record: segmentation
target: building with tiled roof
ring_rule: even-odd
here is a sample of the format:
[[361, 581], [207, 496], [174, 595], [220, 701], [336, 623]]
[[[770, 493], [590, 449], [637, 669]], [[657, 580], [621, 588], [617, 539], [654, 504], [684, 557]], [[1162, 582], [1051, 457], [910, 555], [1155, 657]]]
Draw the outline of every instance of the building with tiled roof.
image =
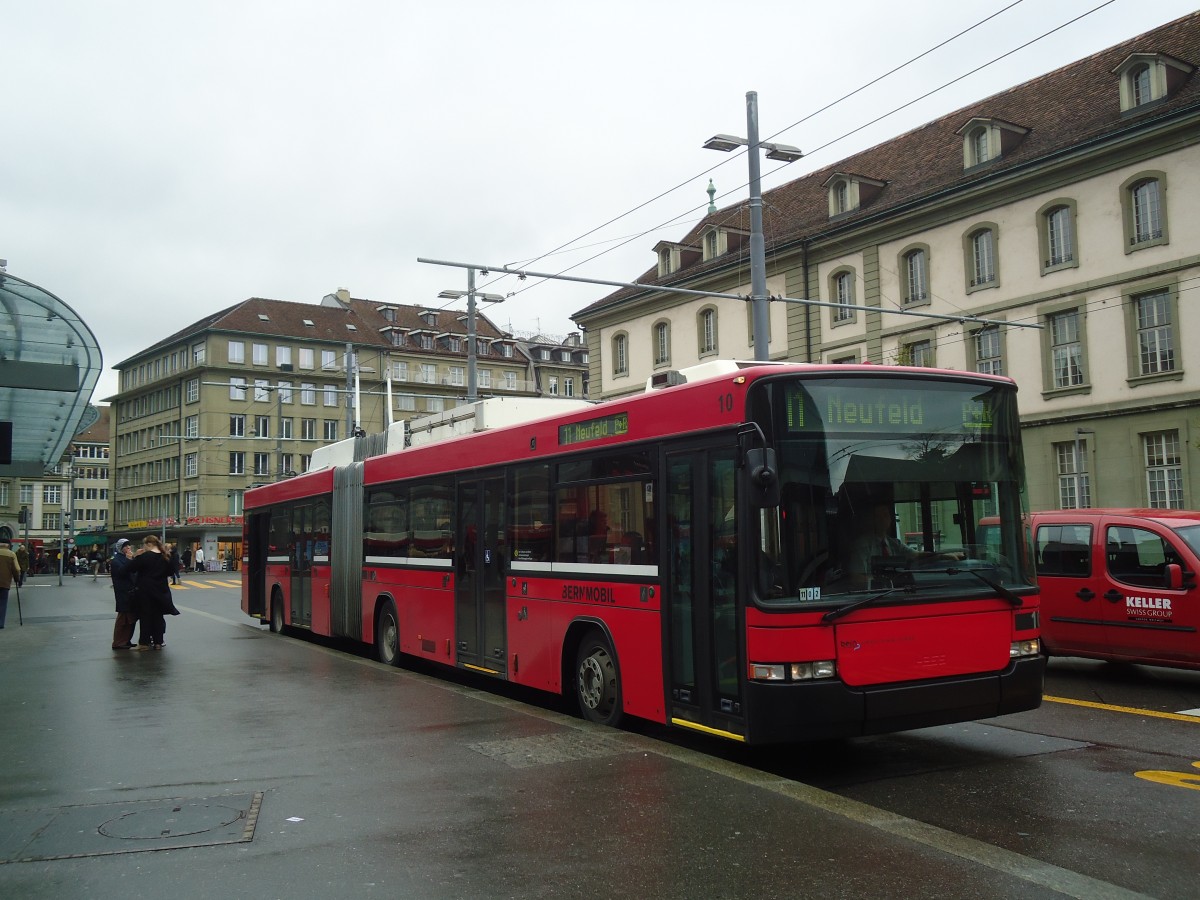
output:
[[[769, 318], [769, 358], [813, 362], [902, 362], [1011, 375], [1019, 382], [1032, 507], [1039, 509], [1083, 505], [1199, 506], [1200, 352], [1184, 336], [1198, 333], [1200, 319], [1188, 299], [1200, 270], [1200, 78], [1200, 13], [1195, 13], [983, 100], [767, 192], [763, 200]], [[635, 281], [654, 287], [620, 289], [572, 316], [588, 335], [593, 396], [601, 399], [638, 390], [655, 371], [684, 367], [714, 356], [754, 358], [748, 302], [673, 294], [671, 287], [745, 296], [750, 293], [748, 204], [741, 203], [710, 212], [677, 242], [661, 241], [654, 247], [656, 264]]]
[[[111, 399], [113, 496], [110, 537], [159, 532], [182, 549], [203, 547], [209, 564], [234, 563], [240, 558], [242, 495], [251, 486], [306, 471], [314, 448], [351, 436], [356, 427], [368, 433], [382, 431], [389, 423], [440, 412], [466, 402], [469, 360], [467, 316], [461, 311], [357, 299], [341, 289], [316, 304], [252, 298], [202, 318], [119, 363], [119, 393]], [[474, 355], [480, 396], [527, 396], [537, 393], [527, 357], [517, 349], [518, 341], [477, 312]]]

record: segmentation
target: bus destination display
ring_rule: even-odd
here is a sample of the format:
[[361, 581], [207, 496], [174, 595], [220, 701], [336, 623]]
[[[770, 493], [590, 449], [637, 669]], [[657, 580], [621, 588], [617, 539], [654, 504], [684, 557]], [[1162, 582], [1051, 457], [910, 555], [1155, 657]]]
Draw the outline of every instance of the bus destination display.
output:
[[559, 444], [563, 446], [614, 437], [625, 436], [628, 432], [628, 413], [619, 413], [613, 415], [559, 426]]
[[818, 429], [838, 432], [857, 431], [877, 433], [920, 431], [973, 434], [990, 431], [994, 427], [995, 417], [991, 395], [965, 392], [909, 391], [878, 386], [865, 390], [860, 387], [810, 385], [788, 393], [785, 411], [788, 430], [792, 432], [808, 430], [814, 426]]

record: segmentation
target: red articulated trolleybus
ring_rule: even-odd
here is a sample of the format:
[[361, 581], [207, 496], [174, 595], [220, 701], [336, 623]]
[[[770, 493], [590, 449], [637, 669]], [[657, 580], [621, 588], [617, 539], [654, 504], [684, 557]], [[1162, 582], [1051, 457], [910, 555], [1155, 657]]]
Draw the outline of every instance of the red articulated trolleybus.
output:
[[[898, 367], [720, 362], [653, 377], [644, 393], [602, 403], [492, 399], [321, 449], [307, 474], [246, 492], [242, 608], [277, 632], [292, 629], [365, 641], [385, 664], [407, 655], [576, 698], [585, 718], [613, 726], [629, 715], [750, 743], [774, 743], [885, 732], [999, 715], [1038, 707], [1043, 683], [1037, 589], [1023, 524], [1024, 480], [1014, 383], [1000, 377]], [[990, 519], [986, 544], [978, 530], [983, 517]]]

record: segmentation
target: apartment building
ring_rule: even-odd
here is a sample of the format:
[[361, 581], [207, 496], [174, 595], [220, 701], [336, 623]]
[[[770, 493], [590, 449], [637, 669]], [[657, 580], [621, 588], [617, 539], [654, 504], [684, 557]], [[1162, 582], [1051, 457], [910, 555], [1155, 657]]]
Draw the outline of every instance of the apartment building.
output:
[[466, 402], [469, 366], [476, 365], [479, 396], [528, 396], [536, 393], [527, 358], [517, 348], [517, 341], [477, 313], [474, 352], [468, 352], [466, 315], [460, 311], [356, 299], [341, 289], [315, 304], [252, 298], [205, 317], [117, 364], [120, 391], [111, 399], [113, 496], [110, 537], [161, 532], [181, 550], [202, 548], [209, 568], [236, 567], [240, 552], [243, 495], [248, 488], [306, 471], [315, 448], [364, 432], [381, 431], [391, 422], [444, 411]]
[[[770, 358], [796, 361], [899, 363], [1011, 375], [1018, 383], [1032, 509], [1101, 505], [1200, 508], [1200, 345], [1186, 336], [1200, 333], [1195, 291], [1200, 279], [1200, 13], [1188, 16], [961, 109], [764, 194]], [[656, 266], [635, 280], [656, 284], [655, 289], [621, 289], [575, 314], [591, 352], [593, 394], [601, 399], [639, 389], [650, 374], [717, 356], [755, 357], [749, 303], [726, 298], [680, 298], [670, 287], [749, 295], [748, 208], [740, 204], [711, 211], [678, 242], [662, 241], [654, 248]]]

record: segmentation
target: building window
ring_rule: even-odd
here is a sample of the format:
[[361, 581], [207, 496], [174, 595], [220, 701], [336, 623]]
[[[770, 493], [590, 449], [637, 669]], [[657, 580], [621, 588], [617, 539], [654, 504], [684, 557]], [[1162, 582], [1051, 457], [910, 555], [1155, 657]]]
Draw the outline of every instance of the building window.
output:
[[1177, 429], [1163, 432], [1143, 435], [1144, 455], [1146, 470], [1148, 505], [1152, 508], [1183, 508], [1183, 482], [1179, 435]]
[[831, 215], [835, 216], [850, 211], [850, 190], [849, 183], [844, 180], [839, 180], [830, 188], [830, 207]]
[[301, 418], [301, 440], [316, 440], [316, 418]]
[[548, 393], [552, 396], [559, 396], [559, 381], [557, 376], [548, 376]]
[[906, 343], [901, 346], [899, 355], [900, 364], [918, 367], [931, 367], [935, 366], [933, 341], [929, 339], [921, 339]]
[[444, 400], [440, 397], [426, 397], [426, 408], [428, 412], [435, 413], [444, 411]]
[[990, 141], [988, 128], [980, 126], [971, 130], [967, 137], [968, 166], [979, 165], [988, 161], [991, 157]]
[[321, 350], [321, 369], [324, 371], [337, 370], [336, 351], [332, 350]]
[[505, 358], [511, 358], [513, 354], [513, 348], [511, 344], [499, 344], [500, 355]]
[[709, 260], [714, 258], [720, 254], [718, 250], [719, 244], [718, 240], [719, 236], [717, 229], [712, 229], [705, 234], [704, 241], [704, 260]]
[[270, 402], [270, 382], [264, 379], [256, 379], [254, 383], [254, 400], [257, 402]]
[[252, 343], [252, 364], [258, 366], [264, 366], [268, 364], [269, 358], [269, 349], [267, 344]]
[[399, 394], [396, 398], [396, 409], [402, 411], [416, 411], [416, 399], [414, 395], [410, 394]]
[[199, 434], [198, 422], [199, 418], [198, 416], [190, 416], [185, 419], [184, 436], [190, 438], [196, 438]]
[[235, 414], [229, 416], [229, 435], [235, 437], [240, 437], [245, 436], [245, 415]]
[[270, 438], [270, 416], [258, 415], [255, 418], [255, 435], [260, 438]]
[[1083, 346], [1081, 338], [1079, 310], [1072, 309], [1048, 316], [1051, 351], [1052, 383], [1053, 388], [1066, 388], [1084, 384]]
[[1063, 442], [1054, 444], [1059, 494], [1059, 508], [1064, 509], [1090, 508], [1091, 504], [1087, 441], [1081, 440], [1077, 442]]
[[461, 386], [465, 384], [465, 371], [463, 367], [459, 366], [448, 366], [449, 376], [449, 384], [456, 386]]
[[1057, 204], [1044, 211], [1039, 222], [1043, 251], [1043, 273], [1074, 265], [1076, 261], [1074, 218], [1073, 205]]
[[229, 474], [234, 475], [238, 475], [245, 474], [245, 454], [241, 451], [231, 451], [229, 454]]
[[672, 270], [671, 265], [672, 256], [670, 248], [664, 247], [659, 250], [658, 257], [658, 273], [659, 277], [671, 274]]
[[292, 350], [290, 346], [276, 345], [276, 366], [290, 366], [292, 363]]
[[628, 336], [624, 333], [618, 333], [612, 338], [613, 354], [613, 376], [629, 375], [628, 364]]
[[392, 380], [399, 382], [408, 382], [408, 365], [406, 361], [396, 361], [392, 363]]
[[338, 441], [338, 421], [326, 419], [323, 422], [323, 439], [328, 442]]
[[62, 499], [62, 489], [61, 485], [55, 484], [43, 486], [43, 496], [42, 500], [43, 504], [61, 505]]
[[235, 400], [242, 401], [246, 400], [246, 391], [247, 379], [233, 376], [230, 380], [230, 391], [229, 396], [231, 400]]
[[564, 396], [569, 397], [574, 397], [574, 378], [567, 377], [563, 379]]
[[228, 343], [228, 362], [232, 364], [241, 364], [245, 362], [244, 349], [244, 342], [240, 341], [234, 341], [230, 340]]
[[185, 456], [185, 477], [196, 477], [198, 473], [198, 453], [190, 453]]
[[1167, 226], [1166, 193], [1166, 178], [1164, 172], [1140, 173], [1125, 183], [1122, 188], [1123, 215], [1127, 236], [1126, 253], [1168, 243], [1169, 238]]
[[192, 355], [192, 366], [204, 365], [206, 358], [206, 347], [204, 343], [198, 343], [193, 345], [191, 349]]
[[492, 384], [492, 370], [485, 368], [477, 369], [478, 386], [482, 388], [490, 388]]
[[1151, 92], [1151, 69], [1149, 65], [1143, 64], [1137, 66], [1130, 71], [1128, 76], [1132, 102], [1132, 106], [1139, 106], [1147, 103], [1153, 98]]
[[717, 310], [711, 306], [700, 311], [698, 317], [699, 351], [700, 355], [710, 355], [716, 353], [718, 349], [717, 330]]
[[1171, 293], [1167, 288], [1146, 294], [1136, 295], [1132, 298], [1136, 320], [1138, 359], [1138, 375], [1151, 375], [1175, 371], [1176, 365], [1173, 334]]
[[912, 305], [928, 302], [929, 298], [928, 273], [928, 251], [924, 248], [915, 248], [902, 255], [902, 269], [905, 282], [903, 304]]
[[854, 273], [850, 271], [840, 271], [833, 274], [830, 279], [830, 292], [832, 302], [838, 305], [832, 312], [832, 323], [837, 324], [855, 321]]
[[191, 403], [199, 402], [199, 390], [200, 384], [199, 379], [189, 379], [186, 384], [186, 402]]
[[292, 440], [294, 436], [294, 419], [290, 417], [285, 417], [280, 420], [280, 439]]
[[432, 364], [420, 364], [418, 379], [419, 383], [432, 384], [436, 383], [436, 367]]
[[974, 335], [975, 371], [986, 374], [1003, 375], [1002, 347], [1000, 327], [990, 326], [977, 331]]
[[511, 391], [515, 391], [517, 388], [517, 376], [515, 372], [511, 371], [505, 371], [503, 374], [504, 388]]
[[265, 476], [270, 474], [269, 453], [261, 452], [256, 452], [254, 455], [254, 474], [257, 476]]
[[670, 327], [668, 322], [657, 322], [653, 328], [654, 350], [654, 365], [659, 366], [669, 364], [670, 360]]
[[301, 405], [316, 405], [316, 385], [313, 383], [301, 383], [300, 394], [300, 401]]
[[337, 386], [327, 384], [322, 387], [322, 402], [325, 407], [335, 407], [338, 405]]
[[462, 351], [462, 339], [457, 337], [453, 337], [448, 338], [448, 351], [450, 352], [457, 353]]
[[293, 400], [292, 382], [279, 381], [276, 386], [278, 394], [278, 402], [282, 404], [291, 404]]
[[967, 257], [967, 271], [969, 276], [968, 291], [998, 286], [997, 242], [995, 226], [987, 226], [976, 229], [969, 234], [966, 245]]
[[1141, 182], [1132, 188], [1132, 203], [1134, 227], [1131, 243], [1142, 243], [1162, 237], [1162, 221], [1159, 182], [1152, 179]]
[[311, 348], [301, 348], [298, 352], [298, 356], [299, 368], [309, 370], [314, 369], [314, 350]]

